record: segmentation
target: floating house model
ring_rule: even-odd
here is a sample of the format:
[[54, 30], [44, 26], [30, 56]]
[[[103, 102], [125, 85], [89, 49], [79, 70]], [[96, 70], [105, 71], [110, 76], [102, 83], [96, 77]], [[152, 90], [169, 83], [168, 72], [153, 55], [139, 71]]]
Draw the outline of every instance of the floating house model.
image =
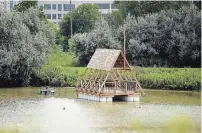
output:
[[144, 94], [144, 91], [143, 91], [132, 70], [132, 68], [129, 64], [122, 51], [121, 50], [107, 49], [97, 49], [93, 55], [88, 65], [87, 66], [85, 73], [82, 79], [77, 83], [76, 87], [76, 91], [78, 98], [82, 99], [86, 99], [95, 101], [106, 102], [110, 102], [114, 100], [115, 99], [126, 101], [137, 101], [137, 103], [140, 99], [141, 94]]

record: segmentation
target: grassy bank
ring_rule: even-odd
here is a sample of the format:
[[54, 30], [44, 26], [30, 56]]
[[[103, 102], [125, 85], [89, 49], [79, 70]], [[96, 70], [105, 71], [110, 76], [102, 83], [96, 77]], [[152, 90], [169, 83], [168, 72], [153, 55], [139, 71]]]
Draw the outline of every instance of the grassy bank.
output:
[[[201, 69], [199, 68], [153, 68], [135, 67], [134, 69], [134, 73], [141, 84], [143, 88], [158, 89], [163, 89], [184, 90], [200, 90], [201, 86]], [[39, 69], [38, 69], [34, 71], [34, 75], [32, 78], [31, 85], [36, 86], [46, 85], [57, 86], [63, 86], [61, 87], [70, 86], [75, 86], [77, 80], [79, 80], [83, 74], [86, 68], [82, 67], [73, 67], [77, 65], [77, 60], [76, 56], [72, 53], [64, 52], [57, 46], [53, 44], [53, 50], [49, 56], [47, 61], [45, 65]]]
[[135, 67], [136, 75], [137, 79], [138, 79], [143, 87], [144, 88], [152, 88], [165, 89], [184, 90], [200, 90], [201, 86], [201, 69], [199, 68], [145, 68], [137, 67], [136, 69]]
[[[200, 90], [201, 84], [200, 68], [142, 68], [138, 67], [134, 69], [137, 78], [140, 82], [143, 88], [157, 89], [161, 89], [182, 90]], [[56, 66], [46, 65], [37, 71], [38, 78], [39, 77], [42, 79], [45, 84], [46, 81], [49, 85], [68, 86], [75, 86], [76, 82], [76, 81], [80, 79], [86, 68], [82, 67], [62, 67]]]

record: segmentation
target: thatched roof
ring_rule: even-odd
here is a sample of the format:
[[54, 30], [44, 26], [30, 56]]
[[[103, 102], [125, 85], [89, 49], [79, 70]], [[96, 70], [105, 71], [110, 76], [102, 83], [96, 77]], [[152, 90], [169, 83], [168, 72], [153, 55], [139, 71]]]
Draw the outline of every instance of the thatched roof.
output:
[[109, 49], [96, 49], [96, 50], [91, 59], [88, 65], [87, 64], [87, 68], [91, 68], [95, 69], [106, 70], [117, 69], [117, 68], [119, 69], [124, 68], [124, 58], [125, 60], [125, 68], [127, 69], [131, 69], [129, 63], [128, 65], [128, 61], [124, 57], [124, 55], [121, 50]]

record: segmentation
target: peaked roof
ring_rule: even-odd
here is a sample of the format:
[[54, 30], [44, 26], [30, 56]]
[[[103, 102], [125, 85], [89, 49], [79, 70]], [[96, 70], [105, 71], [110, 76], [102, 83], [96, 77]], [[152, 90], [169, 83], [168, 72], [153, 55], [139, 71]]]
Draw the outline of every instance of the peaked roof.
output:
[[[130, 69], [131, 69], [130, 64], [129, 66], [128, 62], [124, 56], [123, 52], [121, 50], [109, 49], [96, 49], [96, 50], [93, 55], [90, 61], [87, 66], [87, 68], [91, 68], [96, 69], [105, 70], [118, 69], [116, 68], [123, 69], [124, 67], [124, 58], [125, 60], [125, 68]], [[116, 64], [122, 64], [120, 67], [120, 65], [118, 66], [114, 64]], [[119, 63], [118, 61], [119, 59]]]

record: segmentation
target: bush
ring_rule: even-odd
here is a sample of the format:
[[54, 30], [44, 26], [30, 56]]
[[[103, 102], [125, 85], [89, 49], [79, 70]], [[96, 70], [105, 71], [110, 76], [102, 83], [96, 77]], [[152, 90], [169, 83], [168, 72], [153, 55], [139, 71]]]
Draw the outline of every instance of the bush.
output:
[[60, 87], [58, 86], [66, 87], [75, 86], [76, 82], [80, 79], [83, 74], [85, 70], [84, 68], [74, 67], [61, 67], [45, 65], [41, 68], [35, 71], [35, 78], [33, 75], [33, 80], [32, 85], [35, 86], [46, 85], [55, 86]]
[[84, 69], [80, 68], [72, 67], [77, 65], [77, 59], [73, 53], [62, 52], [62, 49], [58, 46], [53, 44], [52, 51], [49, 55], [49, 56], [45, 65], [38, 69], [35, 69], [35, 70], [32, 76], [31, 85], [36, 86], [46, 85], [55, 86], [74, 86], [79, 77], [81, 77], [82, 73], [83, 73]]
[[[178, 10], [172, 10], [162, 11], [158, 13], [149, 14], [144, 17], [137, 17], [128, 15], [124, 23], [127, 33], [127, 56], [132, 63], [140, 66], [151, 66], [155, 65], [160, 66], [167, 66], [171, 67], [175, 66], [180, 67], [189, 66], [196, 67], [200, 67], [201, 63], [201, 16], [201, 12], [193, 5], [189, 5], [191, 6], [183, 7]], [[123, 27], [120, 27], [118, 31], [123, 32]]]
[[110, 48], [119, 49], [120, 47], [119, 43], [118, 42], [115, 38], [112, 37], [112, 32], [107, 22], [106, 22], [103, 18], [95, 23], [95, 27], [94, 28], [90, 33], [76, 34], [72, 37], [70, 45], [70, 51], [74, 52], [78, 57], [79, 63], [79, 64], [84, 66], [87, 65], [91, 57], [97, 48]]

